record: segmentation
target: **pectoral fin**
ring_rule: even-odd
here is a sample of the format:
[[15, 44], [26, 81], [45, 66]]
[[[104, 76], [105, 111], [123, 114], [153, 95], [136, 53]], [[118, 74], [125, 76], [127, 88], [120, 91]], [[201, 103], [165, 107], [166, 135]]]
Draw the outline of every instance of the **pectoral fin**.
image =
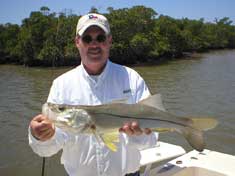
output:
[[101, 134], [100, 136], [105, 145], [112, 151], [116, 152], [117, 150], [117, 146], [118, 145], [114, 144], [119, 142], [119, 133], [117, 132], [113, 132], [109, 133]]

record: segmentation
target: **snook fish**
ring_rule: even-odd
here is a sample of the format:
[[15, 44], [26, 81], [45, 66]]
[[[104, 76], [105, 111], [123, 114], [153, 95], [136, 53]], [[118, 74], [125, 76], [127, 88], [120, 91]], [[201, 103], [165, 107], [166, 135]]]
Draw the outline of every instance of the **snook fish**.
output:
[[149, 128], [153, 131], [162, 132], [171, 131], [175, 131], [183, 135], [190, 145], [196, 150], [201, 151], [204, 149], [205, 145], [203, 138], [203, 131], [209, 130], [217, 125], [217, 121], [212, 118], [194, 118], [180, 117], [169, 113], [163, 110], [161, 102], [160, 94], [155, 94], [135, 104], [127, 104], [120, 101], [115, 101], [111, 103], [107, 104], [91, 106], [86, 106], [80, 105], [76, 106], [72, 105], [61, 105], [49, 103], [45, 103], [42, 109], [42, 113], [46, 116], [58, 127], [68, 132], [71, 132], [76, 134], [81, 133], [85, 133], [94, 134], [98, 141], [104, 143], [110, 150], [114, 151], [118, 150], [115, 142], [118, 142], [119, 131], [117, 130], [126, 122], [133, 121], [137, 121], [141, 128]]

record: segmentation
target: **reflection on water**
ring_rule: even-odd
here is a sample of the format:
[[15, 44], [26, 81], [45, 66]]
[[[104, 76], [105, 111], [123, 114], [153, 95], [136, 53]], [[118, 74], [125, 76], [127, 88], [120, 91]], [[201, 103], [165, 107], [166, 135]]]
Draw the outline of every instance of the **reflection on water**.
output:
[[[179, 60], [156, 66], [140, 67], [135, 68], [144, 78], [149, 86], [152, 93], [161, 93], [163, 98], [164, 104], [167, 110], [178, 115], [189, 116], [211, 116], [217, 118], [220, 122], [218, 127], [206, 133], [206, 138], [207, 148], [235, 155], [235, 76], [235, 50], [226, 50], [224, 51], [219, 51], [203, 54], [201, 58]], [[49, 68], [25, 68], [18, 66], [3, 66], [0, 66], [0, 122], [1, 126], [0, 131], [0, 140], [1, 144], [0, 151], [0, 175], [40, 175], [42, 159], [35, 155], [29, 147], [27, 137], [28, 124], [32, 117], [40, 112], [41, 106], [46, 100], [52, 80], [56, 77], [71, 68], [47, 69]], [[161, 140], [176, 144], [181, 145], [187, 150], [191, 150], [191, 148], [182, 137], [177, 134], [169, 134], [160, 135]], [[59, 155], [49, 159], [57, 162], [57, 167], [55, 167], [55, 163], [47, 162], [47, 166], [46, 175], [65, 175], [63, 167], [59, 165]]]

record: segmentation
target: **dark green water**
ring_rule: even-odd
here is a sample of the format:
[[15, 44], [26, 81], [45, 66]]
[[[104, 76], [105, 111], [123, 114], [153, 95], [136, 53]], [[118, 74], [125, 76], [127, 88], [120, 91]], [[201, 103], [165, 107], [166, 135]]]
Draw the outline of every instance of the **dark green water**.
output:
[[[213, 130], [206, 132], [205, 137], [208, 149], [215, 150], [235, 155], [235, 50], [225, 50], [223, 51], [216, 51], [204, 54], [199, 57], [188, 59], [190, 58], [170, 62], [156, 66], [137, 67], [135, 68], [144, 78], [149, 86], [152, 93], [161, 93], [165, 107], [169, 111], [178, 115], [189, 116], [207, 116], [214, 117], [219, 120], [219, 125]], [[0, 65], [0, 167], [0, 175], [4, 175], [8, 176], [15, 175], [41, 175], [41, 167], [42, 159], [32, 152], [28, 145], [27, 132], [29, 123], [32, 117], [40, 112], [41, 106], [46, 100], [51, 82], [57, 76], [71, 68], [47, 69], [49, 68], [26, 68], [19, 66], [14, 66]], [[59, 165], [59, 155], [58, 155], [47, 160], [46, 169], [46, 175], [64, 175], [63, 167]], [[179, 134], [160, 134], [160, 140], [183, 146], [187, 151], [193, 150]]]

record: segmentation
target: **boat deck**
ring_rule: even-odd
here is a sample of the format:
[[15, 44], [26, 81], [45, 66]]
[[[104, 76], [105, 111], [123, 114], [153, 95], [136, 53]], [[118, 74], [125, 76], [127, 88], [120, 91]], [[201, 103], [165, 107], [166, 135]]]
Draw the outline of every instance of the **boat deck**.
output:
[[[185, 154], [181, 153], [182, 156], [176, 158], [166, 163], [155, 168], [150, 168], [150, 164], [148, 170], [141, 176], [235, 176], [235, 156], [205, 149], [202, 153], [195, 150]], [[179, 155], [181, 149], [174, 145], [165, 143], [160, 143], [159, 148], [151, 149], [156, 151], [149, 152], [143, 150], [143, 159], [141, 160], [142, 164], [149, 164], [153, 163], [153, 156], [160, 159], [155, 159], [155, 162], [159, 162], [170, 157], [174, 157], [172, 153], [175, 151], [177, 151]], [[173, 147], [175, 150], [171, 151]], [[163, 155], [167, 155], [164, 158]]]

